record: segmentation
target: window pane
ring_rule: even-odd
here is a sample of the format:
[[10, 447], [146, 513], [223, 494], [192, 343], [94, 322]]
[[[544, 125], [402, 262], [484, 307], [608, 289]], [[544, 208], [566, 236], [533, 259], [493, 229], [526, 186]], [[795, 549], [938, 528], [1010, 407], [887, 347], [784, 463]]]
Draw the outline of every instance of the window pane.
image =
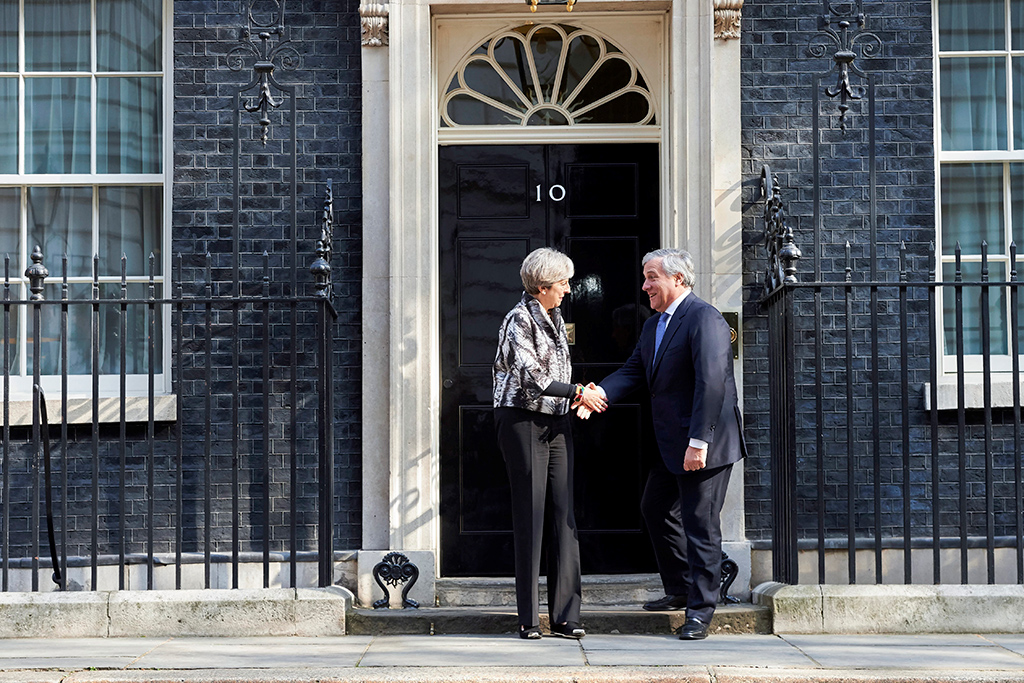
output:
[[[975, 285], [963, 287], [963, 334], [965, 355], [982, 354], [981, 321], [981, 287]], [[993, 355], [1008, 354], [1007, 322], [1006, 317], [1005, 289], [1001, 287], [989, 287], [990, 334], [990, 350]], [[946, 355], [955, 355], [957, 351], [956, 340], [956, 293], [954, 287], [943, 287], [943, 301]], [[962, 263], [962, 278], [964, 282], [978, 282], [981, 278], [981, 264], [976, 262]], [[989, 281], [1005, 281], [1006, 277], [1005, 266], [1001, 263], [989, 263]], [[953, 282], [955, 278], [955, 263], [943, 263], [943, 281]]]
[[90, 67], [89, 53], [90, 45], [90, 0], [33, 0], [25, 3], [25, 48], [26, 70], [31, 71], [87, 71]]
[[447, 104], [448, 114], [456, 124], [465, 125], [493, 125], [522, 124], [522, 118], [515, 117], [467, 94], [460, 94], [451, 98]]
[[1010, 4], [1011, 24], [1011, 33], [1012, 49], [1017, 50], [1024, 49], [1024, 3], [1019, 0], [1011, 0]]
[[98, 93], [97, 116], [97, 171], [101, 173], [157, 173], [161, 171], [162, 126], [161, 91], [161, 78], [100, 78], [97, 82]]
[[600, 55], [600, 45], [597, 40], [590, 36], [581, 35], [574, 38], [570, 43], [558, 95], [560, 101], [567, 99], [579, 85], [595, 64]]
[[[148, 328], [149, 316], [148, 307], [142, 303], [127, 306], [126, 369], [127, 374], [140, 374], [148, 372]], [[100, 316], [100, 371], [105, 374], [115, 374], [120, 372], [120, 317], [118, 305], [102, 304]], [[156, 309], [155, 361], [153, 370], [157, 373], [162, 372], [162, 328], [159, 305]], [[148, 284], [138, 283], [129, 283], [127, 287], [127, 299], [144, 299], [149, 297]], [[105, 284], [100, 287], [102, 299], [121, 299], [120, 284]], [[157, 298], [162, 297], [162, 289], [158, 284], [155, 293]]]
[[552, 102], [554, 86], [557, 70], [559, 66], [563, 40], [561, 35], [552, 28], [541, 28], [534, 33], [531, 43], [533, 57], [542, 89], [542, 94], [545, 101]]
[[27, 78], [25, 82], [27, 104], [26, 121], [26, 149], [25, 172], [30, 173], [88, 173], [90, 168], [89, 139], [90, 135], [89, 78]]
[[574, 119], [575, 123], [605, 124], [610, 123], [639, 123], [648, 115], [650, 108], [650, 103], [644, 94], [637, 92], [628, 92], [613, 99], [585, 113]]
[[1024, 149], [1024, 58], [1014, 57], [1012, 63], [1013, 113], [1014, 133], [1014, 149]]
[[132, 276], [149, 276], [149, 255], [153, 252], [155, 259], [156, 276], [160, 276], [161, 260], [160, 242], [162, 210], [162, 189], [158, 187], [100, 187], [99, 191], [99, 251], [101, 255], [100, 275], [120, 275], [120, 258], [123, 253], [127, 258], [127, 275]]
[[609, 59], [600, 66], [580, 92], [567, 106], [571, 112], [591, 104], [619, 90], [628, 86], [632, 78], [632, 68], [624, 59]]
[[1005, 61], [1002, 57], [942, 59], [940, 63], [941, 120], [942, 128], [941, 144], [943, 150], [981, 150], [1006, 149], [1006, 84]]
[[1019, 254], [1024, 254], [1024, 163], [1013, 163], [1009, 165], [1010, 171], [1012, 228], [1011, 237], [1017, 244]]
[[[11, 258], [11, 268], [10, 277], [15, 278], [19, 276], [19, 258], [21, 253], [20, 238], [20, 188], [0, 188], [0, 269], [3, 267], [3, 257], [8, 254]], [[0, 279], [4, 278], [4, 273], [0, 270]]]
[[982, 240], [989, 242], [990, 253], [1003, 253], [1003, 195], [1002, 164], [979, 164], [944, 164], [941, 169], [941, 230], [943, 254], [953, 254], [958, 240], [965, 254], [979, 254]]
[[1005, 49], [1005, 9], [1004, 0], [940, 0], [938, 4], [939, 42], [939, 49], [945, 51]]
[[28, 191], [27, 204], [28, 233], [30, 249], [37, 245], [42, 247], [44, 258], [43, 262], [53, 277], [60, 277], [63, 254], [69, 257], [68, 274], [72, 277], [92, 275], [92, 187], [29, 187]]
[[[62, 330], [62, 312], [59, 306], [43, 305], [41, 309], [41, 319], [42, 331], [40, 347], [41, 374], [58, 375], [62, 372], [62, 353], [61, 334], [65, 334], [68, 341], [68, 374], [88, 374], [91, 370], [91, 307], [87, 305], [68, 305], [67, 330]], [[91, 284], [69, 284], [68, 300], [90, 299], [91, 295]], [[61, 284], [52, 282], [44, 287], [44, 298], [49, 301], [61, 300]], [[34, 365], [33, 331], [30, 327], [27, 335], [29, 344], [28, 373], [32, 373]], [[55, 276], [51, 270], [51, 280]]]
[[[121, 326], [120, 306], [114, 301], [121, 298], [121, 284], [102, 284], [100, 288], [100, 298], [104, 300], [99, 312], [98, 339], [101, 374], [119, 374], [121, 365]], [[69, 374], [84, 374], [92, 371], [92, 320], [91, 307], [87, 305], [70, 305], [69, 309], [68, 334]], [[132, 304], [127, 306], [125, 345], [127, 374], [143, 374], [148, 372], [149, 309], [146, 304]], [[61, 329], [60, 306], [42, 306], [41, 361], [41, 374], [59, 374], [61, 370]], [[160, 310], [158, 305], [155, 309], [156, 323], [154, 372], [162, 372], [162, 338]], [[149, 297], [148, 284], [128, 283], [127, 299], [144, 299]], [[91, 298], [91, 285], [69, 285], [69, 299]], [[35, 365], [31, 350], [35, 331], [30, 328], [27, 332], [28, 345], [27, 372], [32, 373]], [[44, 289], [47, 300], [60, 300], [60, 284], [50, 284]], [[156, 298], [162, 297], [162, 289], [158, 284], [155, 289]]]
[[[2, 369], [5, 350], [4, 340], [7, 342], [6, 349], [9, 373], [18, 374], [20, 370], [20, 362], [19, 358], [20, 348], [18, 331], [19, 307], [11, 306], [9, 318], [6, 323], [2, 307], [0, 307], [0, 369]], [[24, 299], [23, 292], [20, 286], [12, 285], [10, 291], [10, 300]]]
[[153, 0], [98, 0], [96, 9], [97, 15], [97, 70], [102, 71], [159, 71], [161, 67], [161, 3]]
[[7, 78], [0, 78], [0, 173], [13, 173], [17, 172], [18, 80], [12, 76]]
[[18, 42], [18, 0], [0, 0], [0, 71], [13, 72], [18, 70], [17, 52]]

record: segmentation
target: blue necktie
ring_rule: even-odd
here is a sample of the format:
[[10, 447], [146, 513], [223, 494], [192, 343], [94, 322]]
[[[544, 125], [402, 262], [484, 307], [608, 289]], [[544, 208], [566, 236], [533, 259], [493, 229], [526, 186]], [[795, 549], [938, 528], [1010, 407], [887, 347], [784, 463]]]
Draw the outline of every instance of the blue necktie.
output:
[[659, 348], [663, 338], [670, 316], [667, 312], [663, 312], [660, 316], [656, 329], [655, 348], [654, 356], [657, 358]]

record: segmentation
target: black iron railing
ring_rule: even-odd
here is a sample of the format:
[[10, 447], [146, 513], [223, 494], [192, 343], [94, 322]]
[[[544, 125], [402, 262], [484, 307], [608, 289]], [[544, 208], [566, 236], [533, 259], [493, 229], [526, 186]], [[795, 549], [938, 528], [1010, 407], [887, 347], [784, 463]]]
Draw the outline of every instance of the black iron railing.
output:
[[[1000, 258], [1009, 278], [990, 279], [991, 261], [987, 245], [981, 244], [979, 277], [968, 279], [959, 244], [945, 260], [932, 247], [913, 254], [901, 243], [898, 252], [898, 272], [858, 272], [848, 243], [845, 249], [845, 273], [839, 281], [798, 281], [795, 267], [800, 254], [785, 219], [777, 181], [766, 166], [763, 173], [768, 264], [764, 302], [768, 318], [771, 411], [772, 541], [774, 579], [794, 584], [813, 576], [818, 583], [898, 582], [1024, 583], [1024, 489], [1021, 428], [1019, 298], [1016, 245]], [[817, 567], [801, 566], [799, 550], [813, 550]], [[846, 552], [845, 570], [826, 560], [834, 552]], [[886, 551], [900, 553], [903, 566], [882, 562]], [[869, 562], [858, 562], [858, 550], [870, 554]]]
[[[182, 588], [184, 566], [203, 563], [203, 581], [183, 581], [188, 585], [240, 587], [239, 565], [259, 557], [263, 570], [262, 585], [297, 586], [299, 561], [318, 560], [320, 586], [333, 581], [333, 327], [337, 315], [331, 300], [332, 195], [328, 185], [310, 295], [300, 294], [300, 287], [272, 294], [270, 257], [264, 252], [261, 281], [247, 293], [238, 285], [230, 295], [214, 295], [213, 256], [200, 257], [206, 282], [182, 282], [183, 256], [175, 254], [171, 297], [158, 296], [155, 259], [151, 256], [145, 297], [130, 299], [126, 258], [121, 257], [120, 298], [102, 298], [98, 259], [94, 259], [90, 299], [68, 299], [67, 257], [62, 265], [60, 299], [46, 299], [48, 270], [38, 247], [23, 280], [12, 277], [10, 258], [5, 258], [2, 301], [3, 419], [0, 489], [0, 580], [3, 590], [40, 590], [41, 569], [50, 564], [56, 588]], [[92, 359], [85, 370], [69, 366], [69, 340], [73, 335], [88, 340]], [[214, 579], [213, 568], [229, 561], [231, 580]], [[171, 327], [168, 367], [162, 350], [164, 324]], [[100, 357], [101, 334], [109, 341], [112, 329], [117, 342]], [[145, 576], [130, 580], [129, 566], [145, 564]], [[157, 569], [173, 563], [174, 577], [157, 578]], [[116, 580], [100, 577], [103, 566], [117, 566]], [[41, 559], [40, 546], [48, 542], [53, 549], [52, 560]], [[271, 577], [271, 562], [288, 564], [279, 577]], [[28, 580], [12, 581], [13, 572], [29, 569]], [[158, 382], [164, 371], [170, 374], [170, 393]], [[14, 297], [26, 284], [30, 298]], [[158, 404], [174, 407], [158, 414]]]

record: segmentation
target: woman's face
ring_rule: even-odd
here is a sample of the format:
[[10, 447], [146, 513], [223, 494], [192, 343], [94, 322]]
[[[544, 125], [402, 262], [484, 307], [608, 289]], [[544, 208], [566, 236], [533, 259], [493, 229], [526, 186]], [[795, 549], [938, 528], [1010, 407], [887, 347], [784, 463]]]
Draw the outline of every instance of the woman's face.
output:
[[569, 293], [570, 287], [568, 279], [564, 279], [546, 287], [541, 287], [539, 292], [536, 297], [546, 311], [555, 308], [560, 305], [565, 295]]

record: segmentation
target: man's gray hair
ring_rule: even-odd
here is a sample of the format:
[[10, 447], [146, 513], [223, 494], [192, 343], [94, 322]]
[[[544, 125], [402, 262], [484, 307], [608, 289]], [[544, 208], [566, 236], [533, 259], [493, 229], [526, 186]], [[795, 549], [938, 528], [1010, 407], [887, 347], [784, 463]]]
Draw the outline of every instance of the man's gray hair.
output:
[[642, 258], [642, 265], [646, 265], [651, 259], [661, 258], [661, 270], [670, 277], [678, 274], [682, 275], [684, 284], [692, 289], [697, 284], [693, 259], [689, 252], [681, 249], [664, 248], [649, 252]]
[[574, 273], [574, 265], [570, 258], [565, 254], [547, 247], [537, 249], [527, 255], [522, 264], [520, 271], [523, 286], [526, 292], [532, 296], [537, 295], [542, 287], [549, 287], [558, 282], [571, 278]]

